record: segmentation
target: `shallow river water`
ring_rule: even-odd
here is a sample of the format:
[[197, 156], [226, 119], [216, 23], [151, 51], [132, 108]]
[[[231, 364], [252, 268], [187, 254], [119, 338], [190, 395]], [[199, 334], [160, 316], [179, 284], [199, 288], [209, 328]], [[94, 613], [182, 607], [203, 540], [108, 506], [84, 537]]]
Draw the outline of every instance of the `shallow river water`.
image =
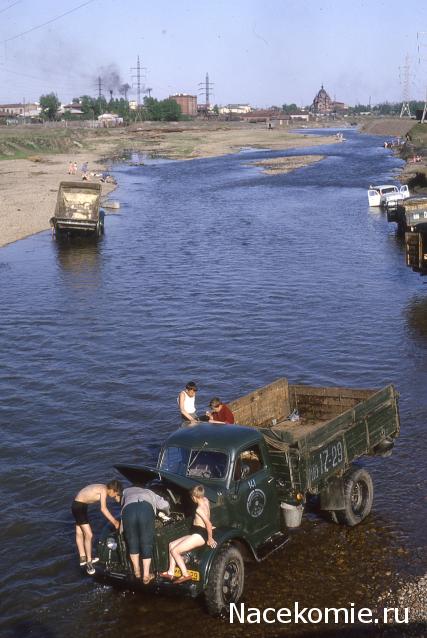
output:
[[[311, 149], [327, 159], [287, 175], [268, 176], [247, 165], [248, 160], [282, 155], [278, 152], [253, 151], [226, 157], [182, 162], [151, 161], [144, 166], [116, 165], [121, 212], [107, 216], [105, 237], [96, 244], [78, 242], [57, 244], [48, 231], [0, 250], [0, 483], [2, 489], [0, 562], [0, 635], [43, 638], [156, 636], [163, 632], [179, 637], [198, 632], [219, 636], [244, 636], [253, 630], [208, 617], [198, 601], [124, 594], [97, 583], [80, 572], [76, 562], [70, 505], [75, 493], [85, 484], [110, 480], [114, 463], [153, 463], [160, 443], [177, 426], [176, 395], [191, 378], [199, 384], [198, 407], [203, 411], [214, 394], [228, 401], [284, 375], [292, 382], [374, 388], [393, 382], [400, 393], [402, 431], [392, 458], [367, 461], [376, 489], [373, 513], [362, 526], [349, 530], [309, 515], [284, 550], [248, 572], [244, 599], [248, 606], [277, 607], [299, 604], [319, 607], [355, 604], [373, 608], [393, 578], [418, 576], [423, 571], [422, 550], [425, 543], [427, 384], [427, 289], [422, 279], [405, 266], [404, 245], [381, 211], [368, 208], [366, 190], [371, 182], [387, 182], [402, 163], [381, 146], [381, 139], [346, 131], [347, 142]], [[257, 635], [278, 633], [278, 627], [257, 629]], [[94, 515], [95, 527], [101, 529], [101, 516]], [[286, 627], [287, 637], [301, 630]]]

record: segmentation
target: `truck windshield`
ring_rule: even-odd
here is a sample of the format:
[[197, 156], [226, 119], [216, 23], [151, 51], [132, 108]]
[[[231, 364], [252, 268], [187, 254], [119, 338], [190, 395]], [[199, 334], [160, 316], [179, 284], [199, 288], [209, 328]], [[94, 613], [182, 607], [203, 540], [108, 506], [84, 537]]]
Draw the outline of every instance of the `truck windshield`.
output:
[[189, 449], [177, 447], [167, 447], [163, 453], [159, 469], [166, 470], [182, 476], [186, 476], [192, 478], [215, 479], [222, 479], [226, 476], [228, 465], [228, 455], [224, 453], [210, 450], [198, 449], [189, 450]]

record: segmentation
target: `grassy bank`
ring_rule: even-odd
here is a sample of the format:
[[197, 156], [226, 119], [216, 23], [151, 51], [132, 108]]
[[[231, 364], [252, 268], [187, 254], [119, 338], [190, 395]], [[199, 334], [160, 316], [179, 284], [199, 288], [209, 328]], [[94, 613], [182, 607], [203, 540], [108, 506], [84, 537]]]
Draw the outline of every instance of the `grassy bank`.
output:
[[0, 129], [0, 160], [11, 159], [24, 159], [36, 155], [41, 155], [61, 153], [84, 148], [86, 146], [88, 138], [87, 132], [83, 129], [70, 129], [64, 128], [56, 129], [52, 129], [40, 127], [34, 128], [31, 126], [27, 127], [5, 127]]
[[[407, 162], [401, 176], [401, 180], [408, 184], [411, 192], [415, 194], [427, 194], [427, 123], [418, 123], [410, 129], [409, 134], [410, 139], [400, 152], [400, 156]], [[419, 161], [414, 161], [414, 158], [421, 160]]]

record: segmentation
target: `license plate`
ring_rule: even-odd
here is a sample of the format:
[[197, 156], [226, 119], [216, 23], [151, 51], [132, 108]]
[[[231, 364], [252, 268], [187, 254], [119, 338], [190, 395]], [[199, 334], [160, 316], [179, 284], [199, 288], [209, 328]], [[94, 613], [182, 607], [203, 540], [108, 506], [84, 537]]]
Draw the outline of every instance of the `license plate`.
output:
[[[191, 575], [193, 581], [200, 581], [200, 573], [197, 571], [192, 570], [188, 570], [189, 575]], [[182, 574], [180, 569], [177, 567], [176, 566], [174, 573], [175, 577], [179, 578]]]
[[314, 483], [325, 477], [341, 467], [345, 464], [344, 446], [343, 439], [339, 438], [328, 444], [313, 454], [310, 459], [309, 476], [312, 483]]

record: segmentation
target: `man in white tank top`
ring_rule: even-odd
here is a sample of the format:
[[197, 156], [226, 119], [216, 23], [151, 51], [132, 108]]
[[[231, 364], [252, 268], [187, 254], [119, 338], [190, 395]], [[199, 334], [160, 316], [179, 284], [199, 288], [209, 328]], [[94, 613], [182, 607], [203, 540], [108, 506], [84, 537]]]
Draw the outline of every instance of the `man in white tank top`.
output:
[[178, 395], [177, 400], [180, 412], [183, 419], [182, 423], [182, 427], [192, 426], [198, 423], [198, 419], [196, 411], [195, 400], [197, 389], [196, 385], [193, 381], [189, 381], [186, 385], [184, 390]]

